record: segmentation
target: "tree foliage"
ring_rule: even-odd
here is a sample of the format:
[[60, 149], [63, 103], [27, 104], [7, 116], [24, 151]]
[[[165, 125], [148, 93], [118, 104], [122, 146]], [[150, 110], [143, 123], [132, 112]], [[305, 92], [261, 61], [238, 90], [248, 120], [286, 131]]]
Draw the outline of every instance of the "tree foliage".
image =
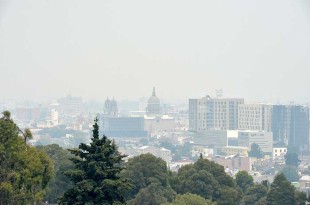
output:
[[260, 184], [255, 184], [248, 188], [241, 202], [242, 205], [256, 205], [262, 198], [266, 196], [267, 192], [267, 188], [264, 185]]
[[[20, 130], [11, 118], [9, 112], [5, 111], [2, 118], [0, 118], [0, 204], [26, 204], [38, 202], [42, 200], [47, 185], [52, 176], [52, 171], [53, 163], [46, 154], [24, 143], [24, 139], [20, 136], [19, 137]], [[31, 134], [29, 130], [29, 134]]]
[[52, 144], [50, 145], [37, 147], [37, 149], [44, 151], [53, 161], [54, 162], [54, 166], [53, 173], [54, 171], [54, 176], [48, 185], [47, 188], [46, 194], [44, 198], [44, 201], [48, 201], [50, 203], [57, 203], [58, 199], [64, 194], [64, 192], [71, 188], [72, 188], [72, 184], [68, 177], [65, 176], [64, 173], [66, 171], [74, 168], [72, 161], [69, 160], [72, 156], [68, 151], [60, 147], [60, 146], [56, 144]]
[[240, 194], [233, 179], [225, 173], [223, 166], [220, 165], [206, 159], [198, 159], [197, 162], [191, 165], [187, 165], [180, 168], [176, 176], [172, 177], [171, 184], [174, 189], [178, 194], [182, 194], [189, 193], [196, 194], [207, 199], [218, 202], [216, 204], [239, 204], [240, 198]]
[[295, 195], [295, 189], [291, 184], [285, 177], [284, 174], [278, 174], [274, 179], [273, 183], [272, 183], [269, 191], [267, 195], [267, 205], [280, 205], [278, 204], [285, 205], [294, 205], [296, 204]]
[[216, 203], [209, 200], [207, 200], [200, 196], [199, 195], [187, 193], [188, 194], [181, 195], [177, 195], [175, 199], [170, 203], [163, 204], [166, 205], [215, 205]]
[[236, 175], [236, 182], [238, 187], [240, 187], [243, 192], [244, 194], [248, 188], [253, 185], [254, 185], [253, 178], [253, 177], [249, 175], [246, 171], [239, 171]]
[[261, 149], [258, 144], [254, 143], [251, 145], [251, 151], [250, 149], [249, 155], [250, 157], [263, 158], [264, 154], [262, 150]]
[[126, 170], [122, 171], [122, 175], [130, 179], [133, 183], [133, 187], [127, 194], [127, 199], [130, 200], [130, 204], [159, 204], [164, 203], [170, 201], [175, 197], [175, 193], [169, 185], [167, 165], [165, 161], [160, 158], [158, 158], [151, 154], [143, 154], [128, 160]]
[[99, 128], [96, 119], [93, 128], [93, 137], [91, 138], [92, 142], [88, 145], [82, 143], [79, 145], [79, 149], [68, 150], [77, 157], [71, 159], [74, 164], [75, 168], [65, 172], [65, 175], [69, 177], [73, 181], [74, 186], [66, 192], [60, 200], [60, 204], [80, 205], [85, 204], [120, 204], [125, 203], [124, 192], [129, 189], [131, 185], [128, 179], [120, 176], [119, 174], [124, 168], [124, 163], [123, 159], [125, 155], [120, 154], [117, 147], [114, 142], [110, 140], [105, 136], [99, 139]]

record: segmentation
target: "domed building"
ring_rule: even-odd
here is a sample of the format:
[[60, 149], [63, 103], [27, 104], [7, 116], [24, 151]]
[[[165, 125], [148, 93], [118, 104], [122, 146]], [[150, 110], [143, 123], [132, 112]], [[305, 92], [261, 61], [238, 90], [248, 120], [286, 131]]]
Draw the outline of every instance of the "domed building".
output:
[[150, 116], [154, 116], [161, 115], [161, 111], [160, 102], [159, 98], [156, 96], [155, 87], [153, 87], [153, 92], [151, 97], [149, 98], [148, 103], [146, 110], [147, 115]]

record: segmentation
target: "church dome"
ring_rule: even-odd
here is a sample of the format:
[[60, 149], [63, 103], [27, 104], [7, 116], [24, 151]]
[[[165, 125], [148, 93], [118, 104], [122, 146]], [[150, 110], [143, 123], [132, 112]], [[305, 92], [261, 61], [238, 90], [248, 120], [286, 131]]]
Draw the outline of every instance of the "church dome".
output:
[[151, 96], [148, 101], [148, 104], [160, 104], [160, 101], [158, 97], [156, 96]]
[[146, 110], [148, 115], [159, 115], [161, 112], [160, 103], [160, 99], [156, 96], [155, 89], [156, 88], [153, 88], [153, 92], [151, 97], [149, 98], [148, 103], [147, 110]]

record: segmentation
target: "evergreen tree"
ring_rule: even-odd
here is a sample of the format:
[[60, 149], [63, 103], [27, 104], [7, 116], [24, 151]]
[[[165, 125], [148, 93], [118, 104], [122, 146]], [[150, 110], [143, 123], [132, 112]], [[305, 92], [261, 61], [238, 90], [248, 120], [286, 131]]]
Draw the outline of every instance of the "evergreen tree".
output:
[[278, 174], [275, 178], [273, 182], [267, 195], [267, 205], [280, 205], [278, 204], [285, 205], [294, 205], [296, 204], [295, 197], [295, 189], [291, 184], [285, 177], [283, 174]]
[[129, 189], [131, 185], [128, 179], [120, 176], [119, 174], [124, 168], [124, 159], [125, 155], [122, 155], [118, 150], [115, 142], [110, 140], [104, 135], [100, 140], [99, 135], [99, 129], [96, 118], [93, 128], [93, 136], [91, 139], [92, 141], [89, 146], [83, 143], [79, 144], [79, 149], [68, 150], [77, 157], [71, 159], [75, 166], [75, 169], [65, 172], [65, 174], [72, 180], [74, 187], [68, 190], [60, 200], [60, 204], [77, 205], [87, 204], [92, 205], [96, 205], [105, 204], [103, 205], [121, 204], [125, 203], [124, 196], [125, 191]]

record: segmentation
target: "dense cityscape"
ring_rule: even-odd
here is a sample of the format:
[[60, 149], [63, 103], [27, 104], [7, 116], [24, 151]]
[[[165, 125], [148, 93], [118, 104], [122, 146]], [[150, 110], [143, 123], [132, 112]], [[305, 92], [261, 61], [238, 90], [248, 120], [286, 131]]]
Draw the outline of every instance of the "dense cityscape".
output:
[[219, 205], [310, 205], [310, 129], [310, 0], [245, 0], [223, 1], [201, 0], [192, 1], [180, 0], [158, 0], [154, 1], [136, 0], [103, 1], [99, 0], [0, 0], [0, 205]]
[[[126, 155], [125, 161], [149, 153], [164, 160], [169, 171], [176, 172], [183, 166], [193, 164], [200, 158], [211, 160], [222, 166], [226, 174], [235, 178], [238, 173], [245, 171], [252, 177], [254, 183], [273, 182], [275, 176], [280, 173], [284, 173], [285, 177], [301, 192], [308, 193], [310, 181], [309, 118], [309, 105], [299, 105], [292, 103], [286, 105], [280, 104], [253, 103], [249, 104], [242, 98], [224, 98], [222, 90], [217, 90], [215, 98], [208, 95], [193, 99], [188, 99], [188, 103], [176, 105], [167, 103], [162, 105], [154, 87], [149, 98], [139, 101], [126, 101], [119, 104], [115, 98], [108, 98], [103, 102], [85, 101], [80, 97], [76, 97], [69, 95], [49, 104], [20, 105], [6, 104], [0, 105], [3, 111], [8, 109], [12, 110], [11, 117], [21, 129], [29, 128], [33, 137], [26, 142], [37, 147], [48, 146], [55, 143], [64, 149], [77, 148], [80, 143], [90, 144], [94, 119], [98, 120], [100, 137], [104, 135], [115, 141], [120, 152]], [[288, 163], [290, 153], [297, 156]]]

